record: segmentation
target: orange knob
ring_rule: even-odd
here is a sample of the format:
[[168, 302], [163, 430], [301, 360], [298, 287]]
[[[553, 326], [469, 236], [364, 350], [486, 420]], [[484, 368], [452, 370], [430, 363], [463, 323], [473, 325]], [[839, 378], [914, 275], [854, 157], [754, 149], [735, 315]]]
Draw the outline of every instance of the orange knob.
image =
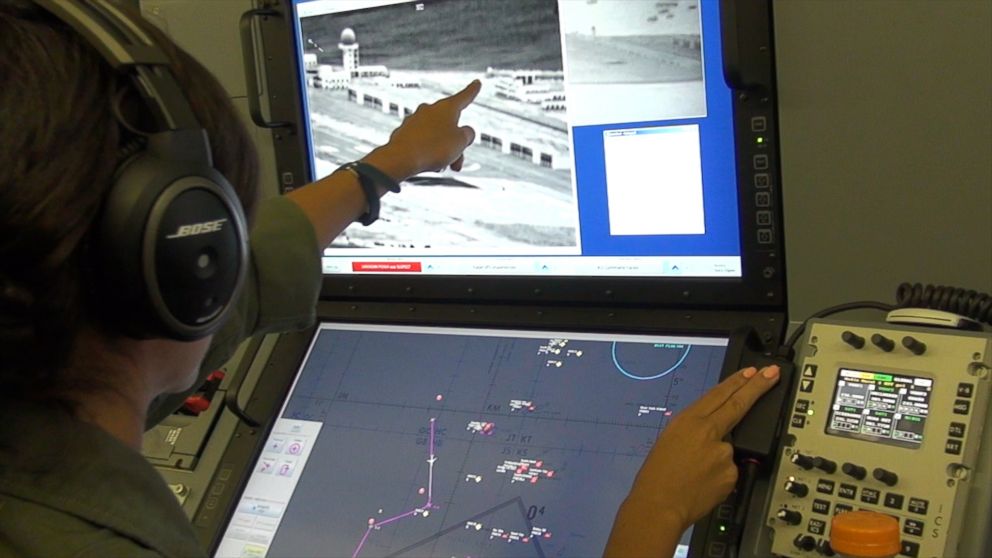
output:
[[883, 558], [895, 556], [901, 552], [901, 544], [899, 522], [896, 518], [882, 513], [866, 511], [853, 511], [838, 514], [833, 518], [830, 533], [830, 546], [837, 553], [860, 558]]

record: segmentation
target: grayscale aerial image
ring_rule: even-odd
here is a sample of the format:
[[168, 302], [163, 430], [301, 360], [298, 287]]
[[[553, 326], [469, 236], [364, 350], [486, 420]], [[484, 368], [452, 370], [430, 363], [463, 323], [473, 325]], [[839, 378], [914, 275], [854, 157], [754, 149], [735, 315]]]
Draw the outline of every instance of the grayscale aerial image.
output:
[[488, 0], [440, 0], [407, 3], [301, 18], [301, 28], [316, 176], [323, 177], [344, 163], [357, 159], [387, 140], [391, 131], [419, 106], [459, 91], [475, 78], [484, 84], [477, 101], [463, 113], [461, 123], [476, 128], [476, 142], [466, 150], [464, 170], [425, 173], [404, 181], [402, 194], [384, 197], [379, 221], [368, 227], [353, 225], [337, 238], [326, 255], [418, 255], [578, 253], [577, 203], [573, 187], [557, 0], [520, 0], [509, 11], [505, 2]]
[[565, 35], [566, 77], [569, 99], [569, 121], [573, 125], [619, 123], [704, 116], [706, 112], [702, 62], [700, 14], [698, 0], [570, 0], [561, 3], [561, 28]]

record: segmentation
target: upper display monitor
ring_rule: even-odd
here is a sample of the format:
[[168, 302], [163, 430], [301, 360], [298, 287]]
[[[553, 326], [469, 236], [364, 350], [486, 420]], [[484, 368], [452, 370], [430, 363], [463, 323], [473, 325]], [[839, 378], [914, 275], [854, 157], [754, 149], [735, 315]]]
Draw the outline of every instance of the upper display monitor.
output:
[[461, 122], [476, 129], [476, 142], [466, 150], [463, 171], [427, 172], [404, 181], [402, 194], [385, 196], [380, 220], [367, 228], [354, 223], [323, 253], [324, 274], [487, 276], [741, 278], [743, 269], [732, 91], [724, 81], [719, 6], [715, 0], [515, 0], [511, 3], [486, 0], [316, 0], [295, 3], [297, 42], [312, 178], [318, 179], [386, 142], [391, 131], [419, 106], [456, 92], [476, 78], [483, 84], [476, 102], [464, 111]]

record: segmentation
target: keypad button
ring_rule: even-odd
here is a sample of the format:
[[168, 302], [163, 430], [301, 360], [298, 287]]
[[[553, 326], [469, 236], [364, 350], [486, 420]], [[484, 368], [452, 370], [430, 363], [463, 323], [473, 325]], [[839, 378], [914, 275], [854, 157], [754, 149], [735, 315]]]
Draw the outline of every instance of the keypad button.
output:
[[816, 499], [812, 502], [812, 506], [811, 508], [814, 513], [825, 515], [829, 514], [830, 502], [826, 500]]
[[791, 422], [791, 426], [794, 428], [801, 429], [805, 427], [806, 419], [806, 415], [797, 414], [792, 416]]
[[820, 479], [817, 483], [816, 490], [819, 493], [830, 495], [834, 493], [835, 486], [835, 482], [831, 480], [824, 479]]
[[854, 507], [846, 504], [839, 503], [834, 506], [834, 515], [845, 512], [853, 511]]
[[952, 422], [949, 427], [948, 434], [950, 437], [957, 438], [964, 438], [966, 429], [966, 425], [964, 423]]
[[900, 554], [912, 558], [916, 558], [918, 557], [920, 545], [917, 543], [910, 541], [906, 541], [902, 541], [902, 546]]
[[903, 531], [906, 534], [919, 537], [923, 535], [924, 527], [925, 525], [923, 521], [912, 519], [906, 519], [904, 524]]
[[767, 121], [766, 117], [762, 116], [756, 116], [751, 118], [751, 130], [754, 132], [762, 132], [766, 131], [767, 127]]
[[970, 411], [970, 401], [966, 400], [959, 399], [954, 401], [953, 410], [954, 414], [967, 415]]
[[812, 534], [818, 535], [822, 535], [825, 533], [826, 523], [825, 521], [819, 520], [814, 518], [809, 520], [808, 526], [807, 530]]
[[760, 189], [769, 188], [771, 184], [771, 179], [769, 173], [755, 173], [754, 178], [754, 183], [755, 187]]
[[724, 504], [717, 508], [717, 518], [721, 520], [726, 520], [731, 518], [733, 508], [729, 505]]
[[970, 398], [973, 396], [974, 384], [961, 382], [963, 383], [959, 383], [957, 390], [957, 396], [964, 398]]
[[708, 549], [707, 558], [722, 558], [726, 553], [726, 543], [715, 541], [710, 543]]
[[953, 455], [960, 455], [962, 451], [962, 445], [961, 440], [952, 439], [948, 439], [945, 443], [945, 453]]
[[806, 413], [809, 408], [809, 400], [799, 399], [796, 403], [794, 410], [795, 413]]
[[861, 501], [865, 503], [877, 505], [879, 501], [880, 497], [880, 491], [870, 488], [863, 488], [861, 495]]
[[908, 511], [917, 514], [922, 515], [926, 515], [928, 511], [929, 501], [924, 499], [916, 498], [911, 497], [908, 502], [907, 507]]
[[855, 499], [857, 491], [857, 486], [855, 485], [846, 484], [842, 483], [839, 488], [838, 492], [838, 496], [842, 498], [851, 499]]
[[899, 494], [893, 493], [886, 493], [884, 501], [884, 506], [889, 508], [896, 509], [902, 509], [904, 501], [904, 496]]
[[754, 155], [753, 158], [753, 168], [756, 170], [764, 170], [769, 168], [769, 159], [767, 155]]

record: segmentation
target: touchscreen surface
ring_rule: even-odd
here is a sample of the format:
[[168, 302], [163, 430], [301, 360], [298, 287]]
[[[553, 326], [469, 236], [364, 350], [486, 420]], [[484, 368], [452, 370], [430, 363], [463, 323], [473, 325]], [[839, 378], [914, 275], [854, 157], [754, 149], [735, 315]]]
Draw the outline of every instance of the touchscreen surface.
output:
[[[440, 556], [601, 556], [617, 510], [656, 437], [676, 413], [718, 382], [727, 338], [471, 329], [323, 323], [319, 328], [219, 544], [217, 556]], [[689, 535], [684, 535], [679, 554], [687, 553]]]

